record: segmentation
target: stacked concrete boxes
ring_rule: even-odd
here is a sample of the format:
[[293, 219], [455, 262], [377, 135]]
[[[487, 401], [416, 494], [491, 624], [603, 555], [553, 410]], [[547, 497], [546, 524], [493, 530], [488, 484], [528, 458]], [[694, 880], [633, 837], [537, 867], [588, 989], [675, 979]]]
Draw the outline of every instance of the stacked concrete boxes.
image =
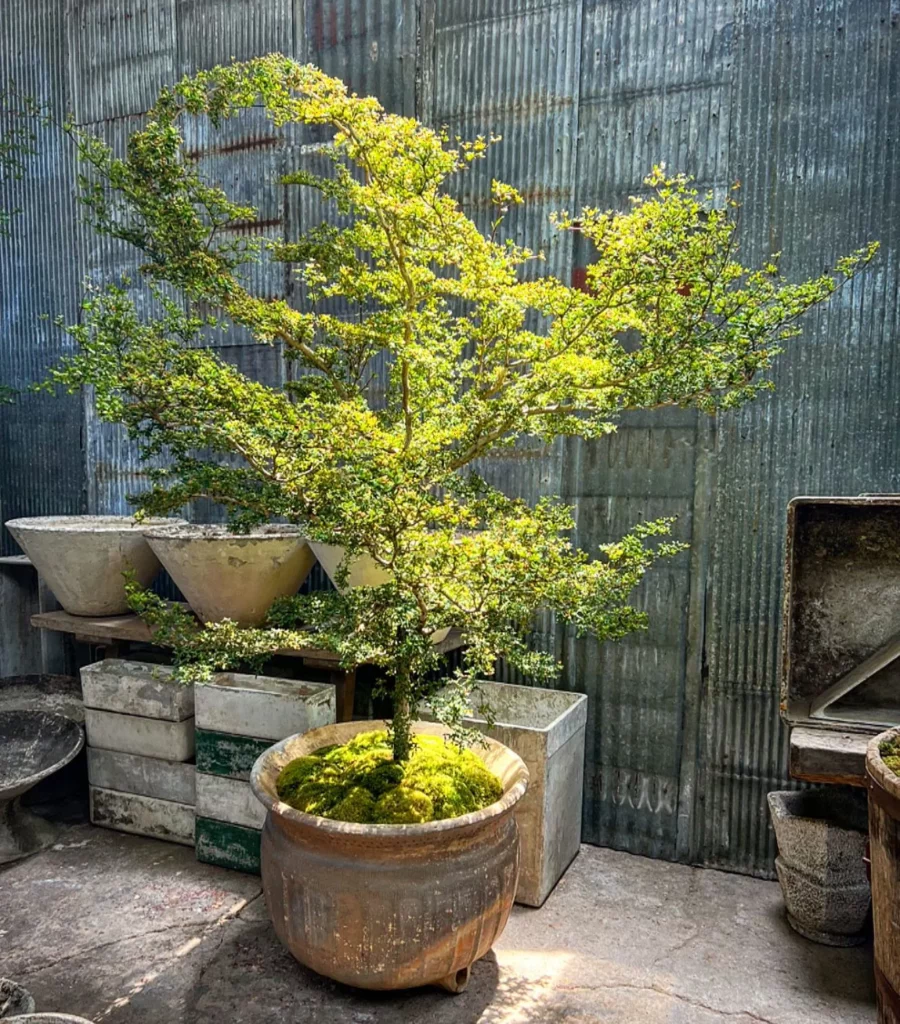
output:
[[281, 739], [335, 722], [335, 689], [332, 685], [225, 672], [196, 687], [196, 852], [198, 860], [251, 873], [259, 873], [260, 838], [266, 811], [253, 794], [249, 784], [250, 770], [260, 754]]
[[172, 681], [173, 669], [168, 666], [110, 659], [87, 666], [81, 670], [88, 749], [91, 819], [94, 824], [189, 845], [194, 843], [194, 739], [194, 689]]

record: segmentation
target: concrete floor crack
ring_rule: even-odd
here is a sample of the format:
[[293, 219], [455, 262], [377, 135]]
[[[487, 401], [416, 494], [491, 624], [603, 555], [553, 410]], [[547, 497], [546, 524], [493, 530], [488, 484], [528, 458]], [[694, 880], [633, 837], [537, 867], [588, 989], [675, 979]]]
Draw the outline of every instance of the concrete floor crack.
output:
[[554, 990], [562, 992], [595, 991], [599, 989], [649, 991], [672, 998], [689, 1006], [710, 1012], [726, 1018], [737, 1018], [744, 1017], [756, 1024], [780, 1024], [773, 1019], [761, 1016], [749, 1010], [724, 1010], [690, 997], [653, 984], [640, 984], [624, 982], [613, 982], [585, 985], [574, 985], [554, 984]]
[[202, 934], [207, 928], [213, 927], [214, 922], [200, 925], [192, 924], [172, 924], [161, 928], [133, 933], [116, 939], [90, 946], [45, 962], [39, 965], [15, 970], [16, 975], [20, 977], [28, 977], [53, 968], [61, 964], [99, 952], [121, 944], [138, 940], [151, 936], [179, 930], [184, 931], [198, 931]]

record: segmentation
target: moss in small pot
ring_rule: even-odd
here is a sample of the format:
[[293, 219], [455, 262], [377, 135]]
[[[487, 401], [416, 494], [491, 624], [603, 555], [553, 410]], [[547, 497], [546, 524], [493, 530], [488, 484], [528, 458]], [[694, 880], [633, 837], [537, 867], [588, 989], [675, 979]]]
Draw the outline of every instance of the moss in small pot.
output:
[[458, 817], [490, 805], [502, 796], [502, 783], [475, 754], [435, 736], [416, 736], [410, 759], [401, 763], [393, 761], [391, 741], [386, 731], [361, 733], [344, 745], [326, 747], [290, 762], [282, 770], [277, 781], [278, 796], [283, 802], [300, 811], [342, 821], [375, 824], [412, 824]]
[[900, 776], [900, 735], [881, 744], [879, 748], [879, 752], [886, 767], [899, 776]]

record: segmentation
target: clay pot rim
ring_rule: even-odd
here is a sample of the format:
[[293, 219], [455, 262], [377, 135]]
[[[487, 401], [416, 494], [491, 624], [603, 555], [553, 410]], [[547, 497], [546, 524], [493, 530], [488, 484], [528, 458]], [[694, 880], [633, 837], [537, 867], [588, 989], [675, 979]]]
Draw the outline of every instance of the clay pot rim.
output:
[[[280, 801], [274, 793], [275, 772], [271, 772], [270, 782], [272, 793], [266, 789], [266, 780], [270, 760], [285, 751], [288, 745], [298, 741], [314, 741], [313, 749], [327, 745], [333, 738], [333, 730], [341, 730], [343, 742], [362, 732], [386, 729], [389, 722], [381, 720], [329, 724], [309, 732], [294, 734], [275, 744], [260, 755], [252, 767], [250, 782], [254, 794], [269, 812], [308, 828], [338, 836], [366, 836], [374, 838], [423, 839], [469, 827], [499, 816], [510, 810], [525, 794], [529, 781], [529, 771], [523, 760], [510, 747], [486, 736], [487, 749], [504, 750], [514, 762], [511, 784], [497, 801], [481, 809], [458, 817], [425, 823], [400, 825], [342, 822], [299, 811]], [[446, 728], [436, 723], [418, 721], [412, 724], [414, 733], [432, 735], [446, 735]]]
[[872, 738], [868, 743], [866, 751], [866, 773], [868, 777], [869, 784], [876, 783], [900, 800], [900, 777], [884, 763], [880, 751], [881, 744], [897, 738], [900, 734], [900, 727], [892, 727]]
[[97, 515], [58, 515], [52, 516], [26, 517], [8, 520], [5, 524], [8, 529], [23, 532], [49, 532], [53, 531], [75, 533], [79, 532], [96, 533], [109, 533], [132, 532], [143, 536], [147, 527], [154, 527], [164, 524], [177, 524], [179, 520], [161, 517], [151, 518], [140, 521], [131, 516]]
[[[16, 781], [10, 788], [23, 791], [31, 788], [43, 779], [58, 771], [74, 759], [81, 750], [85, 742], [84, 731], [80, 724], [67, 716], [55, 713], [32, 709], [12, 709], [0, 711], [0, 718], [18, 717], [24, 719], [32, 718], [56, 719], [66, 723], [70, 732], [75, 733], [76, 741], [63, 756], [51, 765], [40, 771]], [[0, 792], [4, 791], [0, 786]]]
[[149, 528], [144, 530], [144, 536], [149, 540], [186, 540], [194, 542], [222, 542], [299, 540], [308, 543], [303, 530], [290, 524], [265, 524], [252, 528], [248, 533], [233, 533], [223, 524], [200, 524], [167, 522], [166, 526], [151, 524]]

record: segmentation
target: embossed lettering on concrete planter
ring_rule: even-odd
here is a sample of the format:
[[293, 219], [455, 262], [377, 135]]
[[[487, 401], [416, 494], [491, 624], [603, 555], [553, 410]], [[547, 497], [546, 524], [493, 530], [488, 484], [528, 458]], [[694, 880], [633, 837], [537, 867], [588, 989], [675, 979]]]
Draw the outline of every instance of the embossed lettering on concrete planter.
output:
[[316, 560], [305, 538], [295, 527], [278, 525], [259, 526], [246, 535], [232, 534], [224, 526], [185, 525], [145, 531], [147, 540], [199, 618], [206, 623], [230, 619], [243, 626], [254, 626], [262, 623], [275, 599], [296, 594]]
[[[358, 733], [388, 727], [385, 722], [353, 722], [328, 726], [278, 743], [260, 757], [251, 774], [252, 789], [268, 810], [262, 835], [261, 858], [263, 889], [276, 934], [301, 963], [328, 977], [356, 987], [384, 990], [435, 984], [459, 992], [467, 985], [471, 964], [486, 954], [505, 926], [514, 899], [518, 877], [519, 844], [514, 808], [527, 789], [528, 771], [520, 757], [492, 739], [476, 752], [502, 780], [503, 796], [487, 808], [453, 819], [413, 825], [369, 825], [334, 821], [297, 811], [278, 800], [275, 786], [279, 771], [291, 760], [329, 744], [346, 742]], [[413, 726], [416, 734], [442, 735], [442, 727], [421, 721]]]
[[218, 673], [209, 681], [195, 686], [195, 724], [198, 729], [261, 739], [279, 740], [290, 734], [302, 732], [335, 722], [335, 688], [329, 684], [237, 673]]
[[50, 516], [9, 520], [6, 525], [13, 537], [25, 552], [64, 609], [71, 614], [87, 616], [108, 616], [128, 612], [128, 605], [124, 587], [124, 572], [131, 570], [141, 585], [148, 586], [160, 569], [160, 562], [144, 538], [144, 531], [148, 524], [172, 524], [175, 520], [146, 520], [139, 525], [132, 517], [114, 516]]
[[[484, 719], [474, 712], [464, 720], [467, 725], [481, 730], [516, 752], [528, 767], [530, 779], [527, 793], [517, 805], [516, 813], [521, 837], [521, 868], [516, 902], [531, 906], [541, 906], [578, 852], [581, 839], [585, 732], [587, 716], [587, 696], [582, 694], [483, 681], [472, 695], [471, 708], [487, 703], [493, 710], [496, 724], [490, 731]], [[427, 709], [422, 708], [422, 718], [430, 719]]]
[[833, 946], [848, 946], [864, 942], [869, 932], [866, 926], [871, 897], [864, 861], [867, 835], [866, 799], [863, 791], [828, 787], [810, 790], [770, 792], [768, 801], [778, 846], [776, 869], [785, 901], [789, 923], [800, 934], [814, 941]]
[[194, 846], [194, 806], [139, 795], [108, 790], [91, 786], [90, 791], [90, 817], [94, 824], [125, 832], [157, 838], [190, 846]]

